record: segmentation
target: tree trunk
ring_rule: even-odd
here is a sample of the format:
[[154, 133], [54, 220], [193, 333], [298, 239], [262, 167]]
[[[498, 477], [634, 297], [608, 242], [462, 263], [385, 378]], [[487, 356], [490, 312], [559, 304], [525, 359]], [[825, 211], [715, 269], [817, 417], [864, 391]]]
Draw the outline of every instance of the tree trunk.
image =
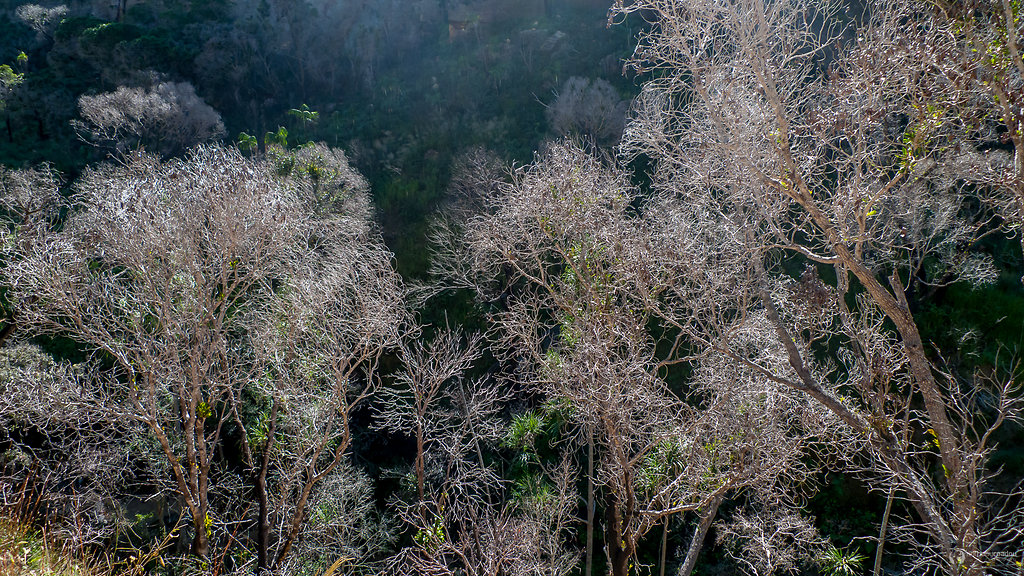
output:
[[419, 503], [422, 504], [424, 500], [425, 484], [425, 466], [424, 462], [425, 444], [424, 435], [422, 426], [418, 426], [417, 431], [417, 450], [415, 464], [415, 470], [417, 481], [417, 494]]
[[887, 499], [883, 515], [874, 562], [873, 571], [873, 576], [878, 576], [880, 575], [884, 544], [895, 490], [894, 488], [890, 488]]
[[678, 574], [681, 576], [689, 576], [692, 572], [711, 524], [717, 515], [717, 511], [719, 507], [724, 499], [724, 493], [717, 495], [709, 504], [708, 508], [701, 517], [700, 522], [691, 540], [684, 563]]
[[278, 403], [275, 396], [271, 409], [267, 438], [263, 451], [262, 461], [255, 480], [259, 509], [259, 516], [257, 532], [257, 575], [261, 576], [270, 569], [269, 549], [270, 543], [269, 501], [266, 480], [269, 467], [270, 455], [274, 441], [276, 416], [278, 409]]
[[617, 503], [614, 496], [609, 496], [606, 511], [606, 526], [605, 535], [606, 547], [610, 569], [612, 576], [628, 576], [631, 557], [633, 552], [631, 543], [626, 541], [625, 536], [622, 532], [622, 525]]
[[659, 576], [665, 576], [666, 568], [667, 541], [669, 530], [669, 517], [666, 516], [664, 520], [664, 525], [660, 553], [660, 561]]
[[193, 539], [191, 553], [195, 556], [203, 559], [207, 558], [209, 550], [209, 540], [207, 532], [206, 519], [207, 513], [203, 513], [193, 518], [193, 523], [195, 534]]
[[594, 493], [593, 468], [594, 445], [592, 432], [588, 439], [587, 485], [587, 514], [586, 537], [586, 556], [584, 576], [592, 576], [594, 529], [595, 506]]
[[14, 332], [16, 328], [16, 324], [12, 315], [12, 317], [7, 318], [3, 327], [0, 331], [0, 346], [2, 346], [6, 341]]

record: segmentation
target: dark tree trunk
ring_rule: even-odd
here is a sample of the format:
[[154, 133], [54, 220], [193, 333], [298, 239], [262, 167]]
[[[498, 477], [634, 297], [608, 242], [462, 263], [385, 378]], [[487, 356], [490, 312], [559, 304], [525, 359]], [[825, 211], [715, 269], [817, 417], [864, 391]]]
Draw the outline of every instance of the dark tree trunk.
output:
[[660, 561], [659, 576], [665, 576], [666, 569], [667, 544], [669, 529], [669, 517], [664, 518], [664, 525], [660, 550]]
[[0, 331], [0, 346], [2, 346], [11, 335], [12, 335], [16, 328], [16, 324], [13, 318], [7, 318], [3, 327]]
[[270, 541], [269, 501], [266, 480], [269, 467], [270, 455], [274, 441], [276, 417], [278, 409], [278, 403], [275, 397], [271, 408], [270, 419], [266, 443], [264, 447], [261, 463], [255, 482], [259, 508], [259, 516], [257, 532], [257, 575], [261, 576], [270, 569], [269, 551]]
[[606, 547], [610, 569], [612, 576], [628, 576], [630, 561], [633, 555], [632, 544], [628, 542], [622, 533], [623, 526], [620, 521], [617, 503], [614, 498], [610, 496], [606, 511]]
[[701, 517], [700, 522], [693, 536], [683, 565], [679, 572], [679, 576], [689, 576], [692, 572], [712, 522], [717, 515], [718, 509], [724, 498], [724, 493], [718, 495], [710, 502], [706, 511]]
[[596, 509], [595, 505], [593, 471], [594, 446], [593, 437], [593, 432], [588, 438], [587, 486], [587, 513], [586, 536], [586, 550], [585, 571], [583, 576], [592, 576], [593, 551], [594, 533], [594, 522]]
[[208, 557], [209, 549], [209, 540], [206, 529], [205, 516], [193, 519], [195, 533], [192, 544], [191, 553], [198, 558], [204, 559]]

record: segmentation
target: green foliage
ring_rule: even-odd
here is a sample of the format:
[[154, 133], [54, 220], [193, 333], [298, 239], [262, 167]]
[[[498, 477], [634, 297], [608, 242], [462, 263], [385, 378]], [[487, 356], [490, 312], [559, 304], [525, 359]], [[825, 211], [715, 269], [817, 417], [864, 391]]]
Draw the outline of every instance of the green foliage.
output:
[[667, 440], [663, 440], [655, 445], [643, 459], [640, 467], [636, 475], [636, 484], [639, 491], [644, 492], [653, 491], [664, 485], [676, 476], [683, 464], [683, 453], [678, 443]]
[[305, 141], [309, 141], [309, 136], [311, 128], [319, 121], [320, 116], [319, 112], [311, 110], [307, 104], [303, 104], [298, 108], [289, 109], [286, 114], [290, 117], [295, 118], [298, 122], [296, 139], [300, 139]]
[[534, 442], [538, 435], [542, 434], [546, 426], [545, 417], [541, 412], [531, 410], [514, 417], [503, 441], [503, 445], [508, 448], [521, 451], [532, 451]]
[[512, 499], [519, 507], [529, 510], [543, 510], [556, 500], [557, 496], [553, 486], [542, 477], [539, 473], [529, 472], [518, 478], [512, 490]]
[[238, 148], [243, 152], [250, 154], [255, 154], [258, 150], [258, 142], [255, 136], [253, 136], [245, 132], [240, 132], [238, 136]]
[[50, 576], [86, 576], [99, 573], [91, 570], [82, 562], [74, 560], [67, 551], [70, 546], [63, 546], [59, 543], [50, 541], [47, 536], [27, 524], [15, 515], [9, 514], [7, 510], [0, 510], [0, 572], [6, 574]]
[[862, 574], [864, 569], [863, 565], [866, 557], [855, 550], [842, 550], [833, 546], [831, 546], [816, 559], [823, 573], [827, 576], [856, 576]]
[[120, 43], [134, 40], [142, 35], [141, 29], [132, 25], [110, 22], [105, 22], [82, 30], [80, 40], [84, 46], [90, 49], [109, 52]]
[[67, 42], [79, 37], [87, 30], [94, 29], [106, 23], [105, 21], [91, 16], [77, 16], [63, 19], [57, 28], [55, 34], [55, 40], [59, 42]]
[[415, 543], [429, 553], [433, 553], [445, 543], [447, 539], [447, 535], [445, 529], [443, 519], [441, 515], [436, 515], [430, 525], [425, 528], [418, 531], [414, 536]]
[[269, 433], [271, 409], [273, 400], [265, 390], [270, 384], [266, 381], [273, 376], [268, 374], [261, 380], [247, 385], [243, 392], [241, 418], [244, 429], [240, 431], [235, 431], [246, 435], [246, 439], [251, 448], [259, 452], [267, 443]]
[[12, 91], [24, 81], [24, 74], [15, 72], [8, 64], [0, 65], [0, 109], [3, 109], [5, 100], [8, 95]]
[[319, 112], [312, 111], [307, 104], [302, 104], [299, 109], [290, 109], [287, 114], [298, 119], [304, 123], [316, 123], [319, 119]]
[[288, 145], [288, 131], [284, 126], [279, 126], [276, 132], [274, 131], [268, 131], [264, 136], [264, 145], [267, 146], [276, 145], [281, 147], [287, 149]]
[[192, 62], [198, 53], [197, 47], [183, 44], [179, 37], [175, 37], [172, 30], [160, 29], [142, 35], [123, 42], [118, 47], [120, 53], [124, 54], [133, 68], [158, 70], [168, 73], [172, 72], [184, 75], [188, 73], [192, 66]]

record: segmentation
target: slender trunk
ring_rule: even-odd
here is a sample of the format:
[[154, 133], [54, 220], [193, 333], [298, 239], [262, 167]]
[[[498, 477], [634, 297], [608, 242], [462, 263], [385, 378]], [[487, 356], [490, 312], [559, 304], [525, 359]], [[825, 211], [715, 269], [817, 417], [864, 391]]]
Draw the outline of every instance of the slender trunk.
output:
[[[208, 450], [205, 426], [205, 417], [198, 414], [200, 404], [205, 404], [200, 391], [197, 386], [194, 393], [195, 400], [191, 412], [194, 421], [192, 438], [196, 446], [196, 468], [200, 517], [196, 526], [201, 526], [202, 530], [197, 530], [196, 555], [201, 558], [207, 558], [209, 548], [210, 524], [212, 520], [209, 515], [209, 482], [210, 462], [213, 454]], [[198, 377], [194, 381], [199, 382]]]
[[299, 534], [304, 520], [304, 509], [312, 489], [316, 482], [314, 473], [311, 469], [307, 471], [308, 477], [301, 493], [292, 516], [292, 521], [282, 547], [276, 558], [274, 565], [274, 570], [277, 570], [290, 552], [290, 550]]
[[16, 324], [12, 316], [6, 319], [6, 322], [3, 327], [0, 331], [0, 346], [2, 346], [6, 341], [14, 332], [16, 328]]
[[587, 485], [587, 514], [586, 537], [586, 559], [584, 576], [591, 576], [592, 574], [594, 531], [595, 503], [594, 494], [593, 468], [594, 448], [593, 435], [591, 434], [588, 438]]
[[418, 426], [417, 431], [417, 451], [415, 465], [415, 469], [417, 481], [417, 494], [419, 503], [422, 504], [424, 500], [424, 490], [425, 478], [424, 463], [425, 441], [422, 426]]
[[701, 517], [700, 521], [692, 538], [682, 567], [679, 572], [679, 576], [689, 576], [693, 570], [711, 524], [716, 516], [720, 505], [724, 499], [724, 493], [717, 496], [710, 502], [706, 511]]
[[[800, 380], [789, 384], [796, 389], [806, 392], [842, 419], [855, 430], [861, 431], [867, 435], [873, 449], [892, 469], [900, 472], [901, 487], [907, 491], [912, 504], [924, 520], [941, 547], [943, 557], [952, 558], [957, 545], [950, 526], [935, 500], [933, 491], [929, 490], [920, 479], [920, 474], [906, 460], [906, 454], [900, 449], [899, 444], [888, 431], [872, 425], [859, 414], [851, 410], [822, 389], [814, 379], [804, 362], [794, 340], [790, 335], [766, 289], [761, 286], [760, 297], [770, 322], [774, 325], [780, 341], [786, 350], [791, 367], [795, 370]], [[880, 291], [882, 297], [893, 298], [869, 276], [863, 283], [875, 282], [868, 292]], [[943, 406], [940, 416], [946, 420], [946, 434], [950, 433], [949, 422]], [[763, 278], [765, 273], [761, 263], [755, 259], [755, 265]], [[906, 318], [902, 315], [898, 318], [890, 317], [898, 327]], [[935, 382], [929, 371], [930, 385], [937, 390]], [[897, 277], [893, 284], [900, 284]], [[945, 436], [940, 432], [940, 440]], [[884, 312], [886, 307], [880, 305]]]
[[873, 569], [873, 576], [878, 576], [880, 575], [884, 544], [886, 535], [889, 518], [894, 497], [895, 488], [890, 488], [887, 499], [884, 511], [879, 534]]
[[193, 551], [196, 556], [204, 559], [208, 557], [209, 548], [210, 522], [208, 493], [209, 485], [209, 466], [205, 443], [205, 436], [200, 417], [196, 441], [199, 446], [198, 495], [200, 515], [196, 520], [197, 533], [193, 547]]
[[206, 506], [201, 504], [199, 508], [200, 514], [193, 516], [193, 525], [195, 532], [192, 544], [191, 554], [199, 558], [207, 558], [209, 550], [209, 540], [207, 531], [206, 520], [208, 513]]
[[632, 555], [632, 545], [627, 541], [623, 530], [624, 526], [621, 520], [617, 502], [614, 496], [609, 496], [606, 511], [606, 526], [605, 535], [606, 547], [610, 569], [612, 576], [629, 576], [629, 566]]
[[270, 460], [270, 454], [274, 444], [275, 426], [278, 407], [278, 402], [276, 397], [272, 404], [268, 431], [260, 467], [255, 481], [259, 510], [259, 516], [257, 534], [257, 575], [261, 575], [270, 569], [269, 553], [271, 528], [269, 518], [269, 501], [266, 481]]
[[320, 454], [319, 451], [312, 455], [311, 462], [307, 467], [305, 484], [295, 505], [290, 526], [280, 551], [274, 563], [274, 570], [279, 569], [300, 534], [305, 517], [305, 509], [314, 486], [335, 469], [341, 460], [351, 441], [351, 437], [346, 412], [343, 436], [334, 450], [332, 460], [320, 471], [316, 472], [316, 462]]
[[669, 530], [669, 517], [666, 516], [664, 520], [664, 525], [661, 544], [659, 576], [665, 576], [666, 568], [666, 563], [667, 541]]

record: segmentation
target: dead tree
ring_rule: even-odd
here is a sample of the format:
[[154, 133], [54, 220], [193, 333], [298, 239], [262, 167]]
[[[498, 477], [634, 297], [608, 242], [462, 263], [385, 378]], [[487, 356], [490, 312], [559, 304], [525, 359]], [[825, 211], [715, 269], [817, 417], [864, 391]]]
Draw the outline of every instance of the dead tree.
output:
[[[576, 433], [569, 443], [578, 448], [594, 443], [593, 477], [604, 512], [605, 546], [612, 574], [626, 575], [645, 534], [673, 515], [689, 513], [707, 509], [730, 491], [755, 483], [771, 483], [785, 491], [786, 477], [800, 476], [793, 460], [800, 453], [801, 437], [790, 436], [791, 426], [778, 415], [800, 413], [789, 399], [786, 410], [764, 410], [747, 397], [747, 412], [715, 411], [672, 389], [664, 382], [664, 371], [684, 361], [682, 332], [652, 328], [670, 273], [661, 261], [651, 259], [654, 227], [629, 206], [636, 194], [621, 175], [571, 144], [557, 143], [490, 197], [483, 211], [442, 228], [447, 250], [438, 261], [438, 270], [450, 284], [476, 289], [482, 300], [494, 303], [491, 337], [496, 356], [516, 367], [516, 383], [563, 407]], [[752, 375], [750, 387], [781, 397], [759, 374]], [[712, 402], [737, 403], [738, 394], [705, 395]], [[704, 384], [711, 389], [711, 369]]]
[[77, 103], [82, 120], [76, 120], [71, 123], [85, 141], [109, 148], [123, 156], [143, 146], [149, 151], [166, 157], [180, 155], [190, 147], [216, 140], [226, 133], [219, 113], [197, 95], [193, 86], [187, 82], [159, 82], [147, 88], [121, 86], [112, 92], [82, 96]]
[[[2, 254], [5, 264], [15, 261], [19, 258], [20, 250], [52, 232], [58, 224], [59, 215], [66, 202], [60, 193], [61, 177], [51, 168], [45, 165], [35, 169], [10, 170], [0, 166], [0, 239], [3, 243]], [[19, 303], [8, 298], [3, 302], [4, 314], [4, 323], [0, 331], [0, 345], [4, 344], [17, 328], [17, 314]]]
[[497, 417], [504, 400], [501, 390], [491, 379], [466, 381], [463, 374], [481, 354], [480, 337], [472, 337], [464, 345], [460, 334], [445, 329], [426, 345], [411, 345], [404, 351], [405, 369], [399, 375], [396, 388], [383, 394], [378, 412], [384, 428], [414, 435], [418, 447], [414, 466], [416, 501], [397, 504], [397, 511], [404, 522], [415, 531], [413, 544], [388, 561], [388, 573], [427, 575], [460, 572], [471, 575], [497, 574], [542, 574], [562, 576], [574, 568], [576, 555], [564, 545], [573, 499], [568, 462], [550, 475], [551, 490], [543, 497], [517, 503], [508, 498], [507, 489], [494, 467], [485, 460], [484, 451], [500, 439], [503, 429]]
[[[655, 185], [661, 198], [651, 203], [650, 216], [661, 221], [657, 251], [646, 257], [667, 263], [673, 274], [664, 277], [670, 303], [659, 316], [686, 334], [693, 346], [715, 351], [809, 397], [841, 419], [872, 457], [871, 476], [883, 492], [895, 485], [918, 516], [903, 527], [929, 539], [909, 561], [916, 570], [981, 575], [996, 553], [1020, 539], [1020, 528], [1007, 530], [1001, 495], [989, 492], [987, 460], [995, 428], [1018, 415], [1012, 377], [997, 383], [992, 404], [967, 406], [958, 399], [982, 382], [939, 371], [915, 320], [914, 298], [928, 287], [961, 280], [985, 282], [995, 278], [991, 261], [969, 247], [992, 226], [989, 213], [972, 207], [991, 190], [975, 186], [969, 169], [977, 155], [968, 105], [981, 97], [976, 88], [942, 83], [942, 59], [931, 60], [917, 38], [945, 32], [913, 3], [871, 2], [865, 25], [848, 35], [840, 24], [838, 4], [798, 0], [642, 1], [615, 4], [612, 18], [639, 11], [655, 23], [636, 48], [635, 66], [660, 72], [642, 91], [623, 142], [626, 157], [645, 156], [656, 162]], [[746, 354], [735, 334], [757, 329], [776, 339], [775, 351], [788, 365], [783, 371]], [[784, 273], [782, 258], [801, 258], [812, 265], [798, 280]], [[828, 268], [837, 280], [826, 282], [818, 272]], [[815, 341], [837, 347], [825, 355]]]
[[[379, 356], [397, 342], [406, 322], [401, 283], [370, 221], [365, 181], [353, 178], [342, 153], [321, 146], [304, 149], [289, 159], [290, 172], [261, 161], [245, 159], [235, 150], [201, 147], [186, 158], [164, 163], [148, 155], [133, 155], [124, 165], [93, 168], [77, 184], [76, 211], [62, 230], [26, 244], [6, 268], [16, 297], [25, 303], [24, 321], [39, 333], [68, 336], [114, 367], [105, 373], [104, 404], [145, 427], [166, 461], [168, 490], [179, 497], [191, 528], [193, 554], [210, 558], [213, 535], [236, 538], [238, 523], [249, 523], [238, 486], [252, 485], [259, 508], [256, 531], [261, 568], [281, 568], [299, 539], [320, 484], [339, 474], [351, 439], [350, 411], [374, 390]], [[219, 457], [233, 426], [252, 475], [251, 483], [226, 467]]]

